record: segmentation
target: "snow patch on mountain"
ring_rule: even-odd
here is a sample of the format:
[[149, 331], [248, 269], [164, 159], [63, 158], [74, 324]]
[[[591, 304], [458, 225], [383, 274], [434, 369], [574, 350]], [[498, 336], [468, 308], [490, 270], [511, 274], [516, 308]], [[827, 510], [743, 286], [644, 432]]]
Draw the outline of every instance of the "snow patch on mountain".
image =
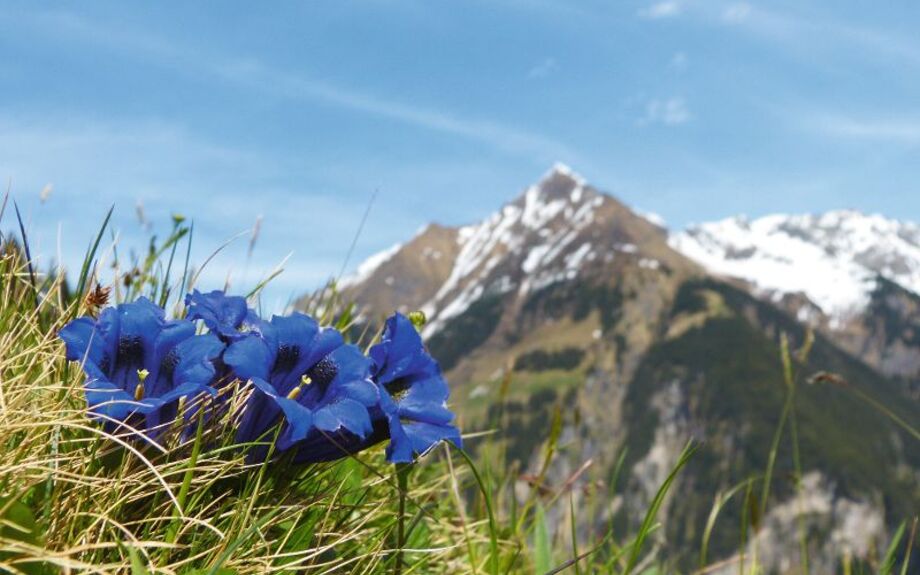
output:
[[633, 211], [638, 215], [659, 228], [667, 230], [668, 226], [666, 220], [660, 215], [654, 212], [637, 209], [634, 208]]
[[838, 320], [865, 308], [878, 274], [920, 294], [920, 228], [915, 224], [852, 211], [833, 211], [820, 215], [772, 215], [752, 220], [738, 217], [692, 226], [668, 239], [671, 246], [715, 273], [747, 280], [760, 289], [780, 296], [785, 293], [803, 293], [826, 313]]
[[[448, 320], [461, 314], [487, 292], [486, 287], [493, 289], [494, 280], [491, 276], [496, 268], [508, 261], [514, 262], [520, 272], [517, 282], [505, 275], [501, 282], [500, 291], [509, 291], [517, 285], [522, 293], [556, 282], [573, 278], [577, 272], [565, 255], [582, 230], [592, 223], [595, 209], [603, 204], [603, 198], [587, 189], [585, 180], [565, 165], [556, 164], [538, 183], [527, 188], [518, 200], [503, 207], [481, 223], [461, 228], [457, 236], [459, 251], [448, 279], [433, 298], [423, 308], [431, 319], [424, 331], [425, 336], [431, 336]], [[579, 254], [574, 261], [580, 262], [587, 256], [587, 252]]]
[[572, 180], [577, 184], [576, 188], [583, 188], [587, 185], [587, 181], [579, 174], [566, 164], [561, 162], [556, 162], [544, 175], [541, 179], [541, 182], [551, 179], [554, 175], [560, 175]]
[[402, 249], [403, 244], [397, 243], [391, 247], [370, 256], [360, 264], [354, 273], [341, 279], [338, 283], [338, 287], [341, 289], [356, 285], [368, 279], [382, 265], [388, 261]]

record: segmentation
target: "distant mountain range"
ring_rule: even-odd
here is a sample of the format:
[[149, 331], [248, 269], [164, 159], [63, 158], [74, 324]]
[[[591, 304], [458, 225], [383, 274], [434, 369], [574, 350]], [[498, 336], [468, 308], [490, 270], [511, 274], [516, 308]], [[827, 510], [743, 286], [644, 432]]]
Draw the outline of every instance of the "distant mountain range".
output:
[[700, 263], [714, 273], [748, 280], [764, 292], [779, 294], [799, 293], [805, 295], [824, 312], [839, 319], [864, 312], [881, 277], [920, 294], [920, 225], [852, 211], [833, 211], [820, 215], [772, 215], [753, 220], [740, 217], [694, 226], [671, 237], [670, 244], [677, 250]]
[[[371, 258], [341, 285], [344, 299], [358, 302], [365, 323], [374, 323], [394, 309], [425, 311], [429, 319], [423, 335], [452, 382], [453, 401], [468, 429], [499, 424], [506, 434], [507, 459], [533, 471], [554, 410], [563, 413], [562, 446], [547, 480], [562, 485], [588, 459], [593, 467], [573, 480], [578, 485], [608, 480], [619, 455], [626, 447], [625, 496], [610, 501], [601, 515], [622, 522], [635, 522], [690, 437], [704, 441], [665, 507], [667, 522], [656, 538], [660, 553], [681, 570], [690, 567], [716, 494], [763, 470], [785, 393], [779, 353], [783, 336], [798, 350], [816, 333], [809, 357], [794, 366], [804, 376], [823, 370], [837, 372], [853, 386], [887, 405], [903, 420], [920, 427], [920, 226], [852, 212], [833, 212], [819, 216], [771, 216], [750, 221], [741, 217], [693, 227], [670, 236], [658, 219], [640, 214], [593, 187], [566, 166], [557, 165], [535, 184], [480, 223], [463, 227], [427, 226], [405, 243]], [[899, 427], [839, 386], [807, 386], [800, 380], [796, 405], [803, 472], [800, 495], [795, 498], [791, 450], [780, 451], [772, 512], [761, 520], [757, 541], [760, 556], [778, 570], [798, 552], [793, 511], [805, 505], [807, 528], [823, 535], [812, 548], [815, 573], [836, 571], [835, 558], [847, 552], [859, 557], [884, 544], [894, 523], [920, 508], [920, 445]], [[729, 557], [740, 549], [739, 530], [743, 505], [725, 508], [710, 545], [715, 556]], [[500, 383], [510, 374], [511, 384], [503, 396]]]

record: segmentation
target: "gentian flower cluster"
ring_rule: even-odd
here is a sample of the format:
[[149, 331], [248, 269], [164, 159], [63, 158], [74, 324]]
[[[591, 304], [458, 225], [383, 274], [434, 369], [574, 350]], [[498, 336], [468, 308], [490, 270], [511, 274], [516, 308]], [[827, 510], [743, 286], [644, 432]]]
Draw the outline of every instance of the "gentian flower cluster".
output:
[[196, 290], [186, 297], [187, 318], [168, 321], [163, 310], [145, 298], [103, 310], [98, 319], [83, 317], [69, 323], [60, 331], [68, 360], [79, 361], [86, 375], [85, 392], [90, 414], [112, 428], [125, 423], [155, 439], [171, 423], [191, 419], [182, 406], [205, 401], [228, 402], [227, 394], [218, 392], [233, 382], [251, 382], [253, 390], [240, 415], [234, 439], [249, 448], [250, 458], [263, 459], [270, 454], [291, 454], [294, 461], [307, 463], [338, 459], [387, 440], [386, 460], [396, 463], [410, 462], [445, 440], [461, 446], [460, 435], [447, 408], [448, 388], [437, 363], [426, 351], [416, 328], [407, 317], [398, 313], [388, 319], [381, 339], [366, 355], [335, 329], [320, 326], [316, 320], [299, 312], [264, 320], [248, 307], [245, 298], [229, 296], [220, 291], [201, 293]]

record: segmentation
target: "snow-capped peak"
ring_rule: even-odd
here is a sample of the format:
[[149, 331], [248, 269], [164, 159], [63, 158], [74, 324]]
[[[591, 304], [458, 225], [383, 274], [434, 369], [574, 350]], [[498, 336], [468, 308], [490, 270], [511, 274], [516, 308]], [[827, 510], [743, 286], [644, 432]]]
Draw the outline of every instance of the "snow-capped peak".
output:
[[583, 186], [587, 185], [586, 179], [576, 172], [569, 166], [561, 162], [556, 162], [542, 177], [537, 185], [540, 186], [545, 182], [557, 177], [565, 178], [574, 181], [577, 186]]
[[581, 261], [591, 257], [591, 246], [579, 241], [581, 234], [593, 221], [595, 211], [605, 200], [589, 187], [584, 179], [567, 166], [557, 163], [535, 184], [529, 187], [516, 199], [478, 224], [459, 228], [457, 236], [459, 250], [452, 271], [433, 299], [423, 308], [432, 320], [426, 328], [425, 335], [431, 335], [448, 319], [462, 313], [475, 301], [488, 292], [518, 290], [521, 294], [559, 280], [574, 279]]
[[668, 226], [667, 221], [660, 215], [654, 212], [633, 208], [634, 213], [638, 215], [662, 230], [667, 230]]
[[864, 309], [878, 274], [920, 294], [920, 227], [914, 224], [848, 210], [840, 210], [817, 215], [795, 215], [775, 214], [751, 220], [743, 216], [693, 226], [669, 239], [673, 247], [716, 273], [745, 279], [763, 290], [779, 293], [803, 293], [832, 317], [839, 318]]
[[354, 273], [341, 278], [337, 286], [341, 289], [358, 284], [366, 280], [382, 265], [388, 261], [402, 249], [403, 244], [397, 243], [391, 247], [371, 255], [360, 264]]

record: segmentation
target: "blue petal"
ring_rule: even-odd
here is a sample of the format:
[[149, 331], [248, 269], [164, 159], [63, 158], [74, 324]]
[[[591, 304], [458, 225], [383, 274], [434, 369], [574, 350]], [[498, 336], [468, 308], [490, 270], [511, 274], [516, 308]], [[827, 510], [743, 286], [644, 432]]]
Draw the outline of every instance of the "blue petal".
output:
[[[149, 373], [145, 385], [145, 395], [159, 396], [169, 391], [175, 385], [173, 376], [179, 359], [178, 347], [182, 343], [195, 338], [195, 325], [189, 321], [181, 320], [177, 321], [166, 322], [162, 330], [156, 337], [154, 344], [154, 356], [145, 360], [145, 367]], [[208, 382], [211, 378], [206, 378], [204, 383]]]
[[257, 319], [253, 312], [249, 309], [245, 298], [240, 296], [227, 296], [223, 291], [217, 290], [204, 294], [195, 289], [191, 294], [187, 295], [185, 301], [188, 308], [187, 317], [191, 320], [203, 320], [208, 329], [230, 342], [245, 335], [239, 331], [244, 325]]
[[[246, 443], [259, 440], [277, 419], [281, 412], [277, 404], [272, 398], [274, 394], [270, 385], [262, 380], [257, 378], [252, 380], [256, 386], [246, 404], [241, 421], [237, 429], [236, 438], [237, 443]], [[268, 389], [272, 396], [266, 393], [263, 389]]]
[[357, 401], [345, 397], [314, 411], [314, 424], [317, 429], [327, 432], [334, 432], [344, 429], [362, 438], [366, 436], [372, 429], [371, 421], [366, 406]]
[[404, 404], [399, 404], [398, 411], [401, 418], [408, 420], [438, 425], [444, 425], [449, 423], [454, 419], [454, 415], [447, 407], [442, 404], [427, 404], [408, 407]]
[[[104, 367], [111, 362], [112, 355], [108, 339], [109, 323], [101, 324], [87, 317], [81, 317], [70, 322], [60, 330], [59, 337], [65, 342], [65, 353], [68, 360], [81, 362], [84, 370], [91, 379], [105, 379]], [[110, 319], [113, 314], [108, 314]]]
[[[171, 389], [166, 393], [160, 396], [143, 398], [138, 404], [137, 413], [146, 414], [146, 429], [155, 436], [166, 427], [164, 426], [173, 422], [177, 416], [177, 411], [179, 399], [184, 396], [188, 405], [194, 405], [200, 396], [207, 394], [213, 395], [217, 392], [213, 387], [197, 382], [186, 382]], [[195, 412], [202, 407], [197, 405]]]
[[295, 313], [288, 317], [274, 316], [271, 321], [271, 331], [277, 351], [276, 363], [272, 367], [272, 382], [280, 394], [285, 394], [296, 385], [300, 383], [301, 376], [336, 348], [343, 346], [343, 339], [340, 333], [333, 329], [321, 329], [315, 319], [304, 314]]
[[178, 356], [178, 360], [173, 376], [174, 385], [179, 385], [187, 383], [194, 383], [205, 385], [212, 384], [217, 373], [213, 362], [219, 357], [225, 346], [215, 334], [203, 334], [186, 339], [176, 346], [175, 351]]
[[449, 441], [458, 447], [462, 447], [462, 443], [459, 432], [455, 427], [447, 425], [436, 425], [419, 422], [411, 422], [402, 424], [406, 434], [411, 439], [413, 450], [420, 455], [423, 455], [442, 441]]
[[265, 439], [265, 434], [277, 421], [278, 415], [283, 415], [285, 424], [276, 444], [279, 450], [285, 450], [295, 443], [307, 437], [313, 428], [313, 414], [311, 410], [301, 405], [294, 400], [278, 395], [273, 386], [261, 379], [257, 378], [252, 380], [255, 387], [252, 397], [246, 407], [246, 415], [240, 429], [242, 434], [238, 436], [237, 441], [254, 441], [260, 438]]
[[375, 427], [371, 434], [363, 438], [344, 430], [334, 433], [315, 433], [310, 439], [298, 443], [293, 447], [295, 454], [293, 459], [294, 463], [311, 463], [331, 461], [343, 458], [363, 450], [385, 439], [388, 434], [384, 426]]
[[256, 378], [267, 380], [275, 360], [275, 351], [263, 337], [257, 334], [251, 334], [229, 345], [223, 356], [223, 361], [232, 369], [234, 374], [243, 381]]
[[321, 404], [344, 397], [354, 400], [368, 407], [378, 404], [379, 399], [378, 389], [369, 378], [369, 372], [371, 365], [369, 359], [363, 355], [357, 346], [350, 344], [338, 348], [326, 357], [336, 367], [336, 375], [328, 385], [324, 395], [317, 403]]
[[136, 412], [140, 405], [132, 395], [108, 381], [102, 380], [90, 380], [84, 386], [87, 403], [91, 413], [113, 419], [124, 420], [132, 413]]
[[443, 426], [417, 422], [402, 423], [395, 425], [391, 419], [391, 442], [388, 446], [386, 452], [387, 460], [392, 463], [408, 463], [413, 461], [416, 455], [421, 456], [425, 454], [442, 441], [449, 441], [458, 447], [462, 447], [462, 442], [458, 430], [452, 426]]
[[118, 317], [118, 330], [116, 348], [116, 356], [112, 370], [108, 373], [110, 381], [131, 394], [138, 381], [136, 372], [141, 369], [156, 370], [159, 363], [156, 353], [156, 339], [164, 325], [164, 311], [142, 296], [136, 302], [119, 305], [116, 309]]
[[414, 455], [412, 442], [406, 433], [397, 416], [392, 415], [388, 417], [388, 422], [390, 437], [390, 442], [387, 446], [386, 451], [386, 460], [392, 463], [410, 463], [414, 461]]
[[96, 322], [90, 317], [80, 317], [66, 324], [59, 332], [59, 336], [65, 343], [66, 359], [72, 361], [82, 361], [86, 359], [97, 363], [101, 360], [102, 344], [94, 337], [96, 329]]
[[406, 316], [396, 313], [386, 321], [384, 332], [380, 343], [372, 347], [369, 353], [375, 364], [375, 379], [378, 383], [385, 384], [395, 380], [429, 368], [433, 361], [425, 350], [420, 336], [411, 321]]
[[284, 414], [286, 424], [276, 444], [278, 449], [283, 451], [307, 437], [314, 427], [314, 415], [311, 410], [288, 398], [276, 397], [275, 399], [276, 403], [281, 409]]
[[398, 406], [399, 412], [402, 417], [434, 424], [447, 424], [453, 419], [453, 415], [447, 408], [445, 403], [448, 395], [447, 384], [439, 375], [413, 381], [401, 396], [393, 398]]
[[177, 345], [181, 342], [195, 336], [196, 329], [194, 323], [184, 320], [177, 320], [165, 323], [161, 332], [156, 336], [155, 343], [155, 357], [160, 358], [164, 357]]
[[[292, 443], [300, 440], [306, 437], [313, 428], [313, 414], [311, 410], [301, 405], [296, 401], [279, 395], [275, 392], [275, 388], [263, 380], [254, 378], [253, 382], [257, 389], [256, 393], [264, 394], [270, 404], [274, 404], [276, 408], [272, 410], [266, 410], [262, 415], [261, 425], [265, 428], [259, 432], [263, 433], [274, 423], [278, 413], [283, 414], [286, 425], [278, 441], [279, 448], [283, 450]], [[275, 417], [268, 418], [268, 413], [274, 413]]]
[[440, 441], [447, 440], [452, 442], [460, 448], [462, 445], [459, 432], [454, 426], [447, 425], [453, 415], [445, 409], [446, 418], [438, 421], [428, 421], [428, 419], [436, 419], [431, 412], [426, 412], [414, 419], [410, 413], [404, 413], [400, 405], [393, 401], [389, 395], [384, 393], [381, 397], [380, 406], [388, 422], [390, 441], [386, 451], [388, 461], [395, 463], [412, 462], [416, 455], [424, 454]]
[[435, 363], [432, 368], [408, 377], [399, 379], [394, 381], [398, 387], [406, 387], [402, 401], [419, 404], [424, 403], [443, 403], [449, 398], [449, 389], [446, 381], [441, 374], [440, 370]]

